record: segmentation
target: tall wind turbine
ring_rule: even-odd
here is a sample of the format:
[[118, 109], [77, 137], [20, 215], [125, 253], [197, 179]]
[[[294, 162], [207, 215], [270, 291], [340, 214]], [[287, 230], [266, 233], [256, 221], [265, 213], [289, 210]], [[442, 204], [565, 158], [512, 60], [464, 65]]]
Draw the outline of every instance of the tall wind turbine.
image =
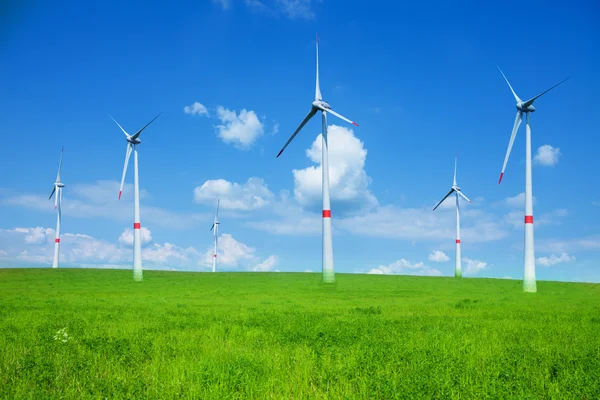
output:
[[220, 224], [218, 220], [218, 213], [220, 201], [220, 199], [218, 199], [218, 201], [214, 220], [213, 225], [212, 225], [210, 230], [213, 231], [214, 239], [214, 246], [213, 263], [213, 267], [212, 272], [216, 272], [217, 256], [217, 251], [218, 229], [218, 225]]
[[109, 115], [124, 133], [126, 137], [127, 145], [126, 154], [119, 194], [118, 196], [119, 200], [121, 197], [125, 178], [129, 160], [132, 150], [134, 154], [134, 225], [133, 246], [134, 250], [133, 259], [133, 277], [135, 281], [140, 281], [143, 279], [141, 254], [141, 226], [140, 221], [139, 198], [138, 160], [138, 155], [137, 146], [142, 142], [139, 138], [141, 132], [157, 118], [163, 113], [159, 113], [158, 115], [133, 135], [129, 135], [117, 121]]
[[516, 101], [517, 112], [511, 136], [499, 180], [499, 185], [502, 180], [509, 157], [517, 132], [522, 120], [522, 114], [526, 113], [526, 134], [525, 199], [525, 216], [524, 221], [525, 225], [524, 252], [524, 269], [523, 292], [536, 292], [535, 264], [534, 247], [533, 212], [532, 207], [532, 181], [531, 158], [531, 130], [529, 121], [530, 113], [535, 111], [533, 104], [535, 100], [559, 85], [566, 81], [569, 77], [536, 96], [526, 101], [522, 101], [513, 89], [508, 80], [498, 66], [498, 68], [508, 85]]
[[320, 111], [322, 115], [322, 216], [323, 220], [322, 225], [322, 282], [335, 283], [335, 278], [332, 243], [331, 220], [329, 185], [328, 150], [327, 123], [326, 113], [329, 113], [358, 127], [358, 124], [333, 111], [328, 103], [323, 101], [319, 83], [318, 48], [318, 37], [317, 35], [316, 46], [316, 76], [315, 99], [312, 103], [311, 109], [304, 119], [282, 148], [277, 157], [281, 155], [284, 150], [311, 118]]
[[473, 202], [465, 196], [462, 192], [460, 187], [457, 185], [456, 172], [456, 167], [457, 161], [455, 157], [454, 179], [452, 186], [450, 190], [445, 196], [433, 209], [433, 211], [447, 198], [453, 193], [455, 193], [456, 199], [456, 244], [455, 277], [459, 278], [462, 277], [461, 258], [461, 251], [460, 228], [460, 218], [459, 199], [459, 195], [471, 203]]
[[62, 165], [62, 161], [64, 149], [64, 146], [61, 150], [61, 154], [59, 164], [58, 171], [55, 183], [49, 199], [51, 199], [54, 194], [55, 196], [55, 203], [54, 207], [57, 212], [57, 219], [55, 235], [54, 253], [53, 262], [52, 268], [59, 268], [60, 235], [61, 214], [62, 198], [62, 191], [65, 186], [60, 179], [60, 174]]

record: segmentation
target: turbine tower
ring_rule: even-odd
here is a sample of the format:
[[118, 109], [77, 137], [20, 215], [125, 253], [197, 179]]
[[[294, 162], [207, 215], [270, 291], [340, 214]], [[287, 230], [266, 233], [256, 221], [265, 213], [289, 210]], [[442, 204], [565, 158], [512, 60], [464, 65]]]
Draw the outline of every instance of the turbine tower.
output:
[[217, 251], [218, 229], [218, 225], [220, 224], [218, 220], [218, 213], [219, 209], [220, 199], [218, 199], [218, 201], [214, 220], [212, 225], [210, 231], [213, 231], [214, 241], [213, 265], [213, 267], [212, 272], [216, 272], [217, 256]]
[[277, 157], [281, 155], [284, 150], [311, 118], [319, 112], [322, 114], [322, 278], [323, 282], [331, 283], [335, 282], [332, 241], [330, 200], [329, 189], [328, 145], [327, 126], [327, 118], [326, 114], [329, 113], [358, 127], [358, 124], [333, 111], [328, 103], [323, 101], [319, 83], [318, 44], [318, 37], [317, 35], [316, 46], [316, 76], [315, 99], [312, 103], [311, 109], [304, 119], [282, 148]]
[[142, 281], [143, 277], [142, 269], [141, 250], [141, 226], [140, 221], [139, 198], [138, 160], [138, 155], [137, 146], [142, 142], [139, 138], [141, 132], [157, 118], [163, 113], [159, 113], [158, 115], [133, 135], [129, 135], [117, 121], [109, 115], [124, 133], [126, 137], [127, 145], [126, 154], [118, 198], [120, 200], [122, 194], [124, 182], [129, 160], [132, 150], [134, 154], [134, 224], [133, 247], [134, 251], [133, 258], [133, 277], [135, 281]]
[[473, 202], [465, 196], [462, 192], [460, 187], [457, 184], [456, 173], [456, 169], [457, 159], [455, 158], [454, 178], [452, 186], [450, 190], [445, 196], [433, 209], [433, 211], [447, 198], [453, 193], [455, 193], [456, 199], [456, 244], [455, 277], [459, 278], [462, 277], [461, 258], [461, 251], [460, 228], [460, 218], [459, 199], [459, 195], [471, 203]]
[[55, 203], [54, 207], [57, 212], [57, 219], [55, 235], [54, 253], [53, 262], [52, 268], [59, 268], [60, 235], [61, 216], [62, 198], [62, 191], [65, 186], [60, 179], [60, 173], [62, 165], [62, 161], [64, 149], [64, 146], [61, 150], [61, 154], [59, 164], [58, 171], [55, 183], [49, 199], [51, 199], [54, 194], [55, 196]]
[[531, 142], [530, 113], [535, 111], [533, 104], [535, 100], [559, 85], [566, 81], [569, 77], [536, 96], [526, 101], [522, 101], [513, 89], [508, 80], [499, 67], [498, 68], [509, 87], [516, 101], [517, 112], [511, 136], [499, 180], [499, 185], [502, 180], [509, 157], [517, 132], [522, 120], [523, 113], [526, 113], [526, 153], [525, 157], [526, 161], [525, 171], [525, 214], [524, 221], [525, 225], [524, 252], [524, 269], [523, 292], [536, 292], [535, 264], [534, 247], [533, 212], [532, 205], [532, 182], [531, 159]]

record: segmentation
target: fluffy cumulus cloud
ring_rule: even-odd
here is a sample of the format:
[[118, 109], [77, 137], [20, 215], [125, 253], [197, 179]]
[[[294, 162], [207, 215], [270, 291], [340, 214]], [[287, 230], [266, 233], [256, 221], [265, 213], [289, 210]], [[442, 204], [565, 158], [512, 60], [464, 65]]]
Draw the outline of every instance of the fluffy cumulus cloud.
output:
[[[73, 234], [68, 232], [62, 235], [60, 254], [60, 265], [74, 267], [79, 266], [99, 268], [131, 268], [133, 257], [132, 248], [126, 245], [128, 240], [122, 234], [119, 240], [120, 244], [98, 239], [84, 234]], [[48, 265], [52, 263], [53, 253], [53, 241], [47, 240], [43, 244], [41, 240], [35, 243], [27, 239], [34, 231], [36, 235], [45, 234], [47, 238], [54, 238], [54, 229], [37, 228], [0, 229], [0, 265]], [[183, 247], [167, 242], [162, 244], [149, 242], [150, 244], [142, 249], [142, 258], [145, 269], [160, 269], [197, 271], [206, 270], [212, 266], [212, 246], [204, 253], [192, 247]], [[273, 254], [263, 260], [257, 255], [256, 249], [236, 240], [228, 234], [219, 237], [219, 268], [254, 270], [271, 270], [277, 265], [279, 258]], [[148, 232], [147, 239], [151, 236]]]
[[486, 268], [489, 265], [485, 262], [464, 257], [463, 256], [462, 261], [463, 262], [465, 267], [464, 269], [465, 275], [475, 275]]
[[275, 269], [275, 266], [279, 263], [279, 259], [276, 255], [272, 255], [267, 258], [267, 259], [253, 267], [252, 270], [256, 272], [261, 272], [274, 271], [278, 272], [279, 271]]
[[252, 177], [245, 183], [241, 184], [234, 182], [230, 182], [223, 179], [209, 180], [194, 189], [194, 201], [199, 204], [215, 206], [217, 199], [220, 199], [220, 207], [224, 209], [241, 210], [245, 211], [258, 209], [264, 207], [272, 201], [274, 196], [261, 178]]
[[264, 126], [258, 118], [256, 113], [251, 110], [242, 109], [238, 115], [235, 110], [231, 110], [227, 109], [222, 106], [217, 106], [217, 118], [222, 122], [216, 128], [219, 137], [226, 143], [231, 144], [241, 149], [248, 149], [259, 137], [263, 135], [264, 130]]
[[443, 252], [439, 250], [436, 250], [429, 254], [428, 258], [430, 261], [437, 262], [445, 262], [449, 261], [449, 257]]
[[389, 274], [412, 275], [442, 276], [442, 272], [437, 269], [428, 267], [422, 262], [413, 263], [405, 259], [401, 259], [389, 265], [381, 265], [377, 268], [371, 269], [367, 274]]
[[575, 261], [575, 256], [572, 256], [564, 252], [559, 255], [552, 254], [551, 256], [540, 257], [536, 259], [536, 263], [543, 266], [553, 266], [560, 263], [566, 263], [570, 262]]
[[[378, 204], [377, 200], [368, 188], [371, 180], [364, 169], [367, 153], [363, 143], [354, 134], [353, 130], [331, 124], [328, 129], [329, 151], [329, 167], [330, 195], [338, 210], [364, 208], [369, 208]], [[299, 170], [293, 169], [294, 181], [294, 195], [298, 203], [306, 207], [317, 206], [321, 203], [322, 189], [322, 170], [320, 165], [322, 158], [322, 137], [320, 133], [306, 153], [307, 157], [314, 163], [318, 165]]]
[[[121, 244], [129, 247], [133, 247], [133, 239], [134, 233], [132, 229], [126, 228], [120, 236], [118, 240]], [[140, 231], [141, 235], [141, 239], [142, 247], [152, 242], [151, 231], [145, 227], [141, 227]]]
[[560, 148], [555, 148], [551, 145], [545, 144], [538, 148], [533, 160], [536, 164], [544, 166], [553, 166], [557, 164], [558, 160], [561, 155]]
[[191, 115], [196, 116], [208, 116], [208, 111], [206, 107], [202, 104], [198, 102], [194, 102], [193, 104], [184, 107], [184, 112]]

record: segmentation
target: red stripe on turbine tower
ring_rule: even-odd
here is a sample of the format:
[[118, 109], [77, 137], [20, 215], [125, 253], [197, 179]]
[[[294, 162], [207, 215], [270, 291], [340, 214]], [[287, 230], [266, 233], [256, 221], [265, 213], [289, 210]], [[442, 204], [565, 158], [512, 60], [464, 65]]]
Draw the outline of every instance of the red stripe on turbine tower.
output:
[[134, 229], [141, 229], [141, 224], [139, 222], [135, 222], [134, 225]]
[[524, 219], [526, 225], [527, 224], [533, 224], [533, 216], [528, 216], [526, 215]]
[[457, 239], [456, 242], [458, 244], [462, 243], [461, 242], [460, 239]]
[[323, 210], [323, 214], [322, 212], [323, 218], [331, 218], [331, 211], [329, 210]]
[[217, 254], [214, 254], [214, 258], [218, 257], [217, 256]]
[[60, 242], [60, 238], [56, 238], [55, 241], [55, 243], [59, 243]]

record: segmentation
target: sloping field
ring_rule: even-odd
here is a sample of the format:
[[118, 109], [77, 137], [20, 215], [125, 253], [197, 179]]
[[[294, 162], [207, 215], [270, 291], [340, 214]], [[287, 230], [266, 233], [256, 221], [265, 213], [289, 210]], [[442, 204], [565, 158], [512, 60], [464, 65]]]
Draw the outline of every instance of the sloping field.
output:
[[188, 273], [145, 271], [143, 283], [133, 283], [130, 271], [78, 269], [0, 269], [0, 397], [14, 399], [90, 398], [289, 399], [489, 399], [600, 399], [600, 285], [576, 283], [538, 282], [538, 294], [522, 294], [521, 281], [337, 274], [336, 285], [320, 284], [320, 274], [296, 273]]

